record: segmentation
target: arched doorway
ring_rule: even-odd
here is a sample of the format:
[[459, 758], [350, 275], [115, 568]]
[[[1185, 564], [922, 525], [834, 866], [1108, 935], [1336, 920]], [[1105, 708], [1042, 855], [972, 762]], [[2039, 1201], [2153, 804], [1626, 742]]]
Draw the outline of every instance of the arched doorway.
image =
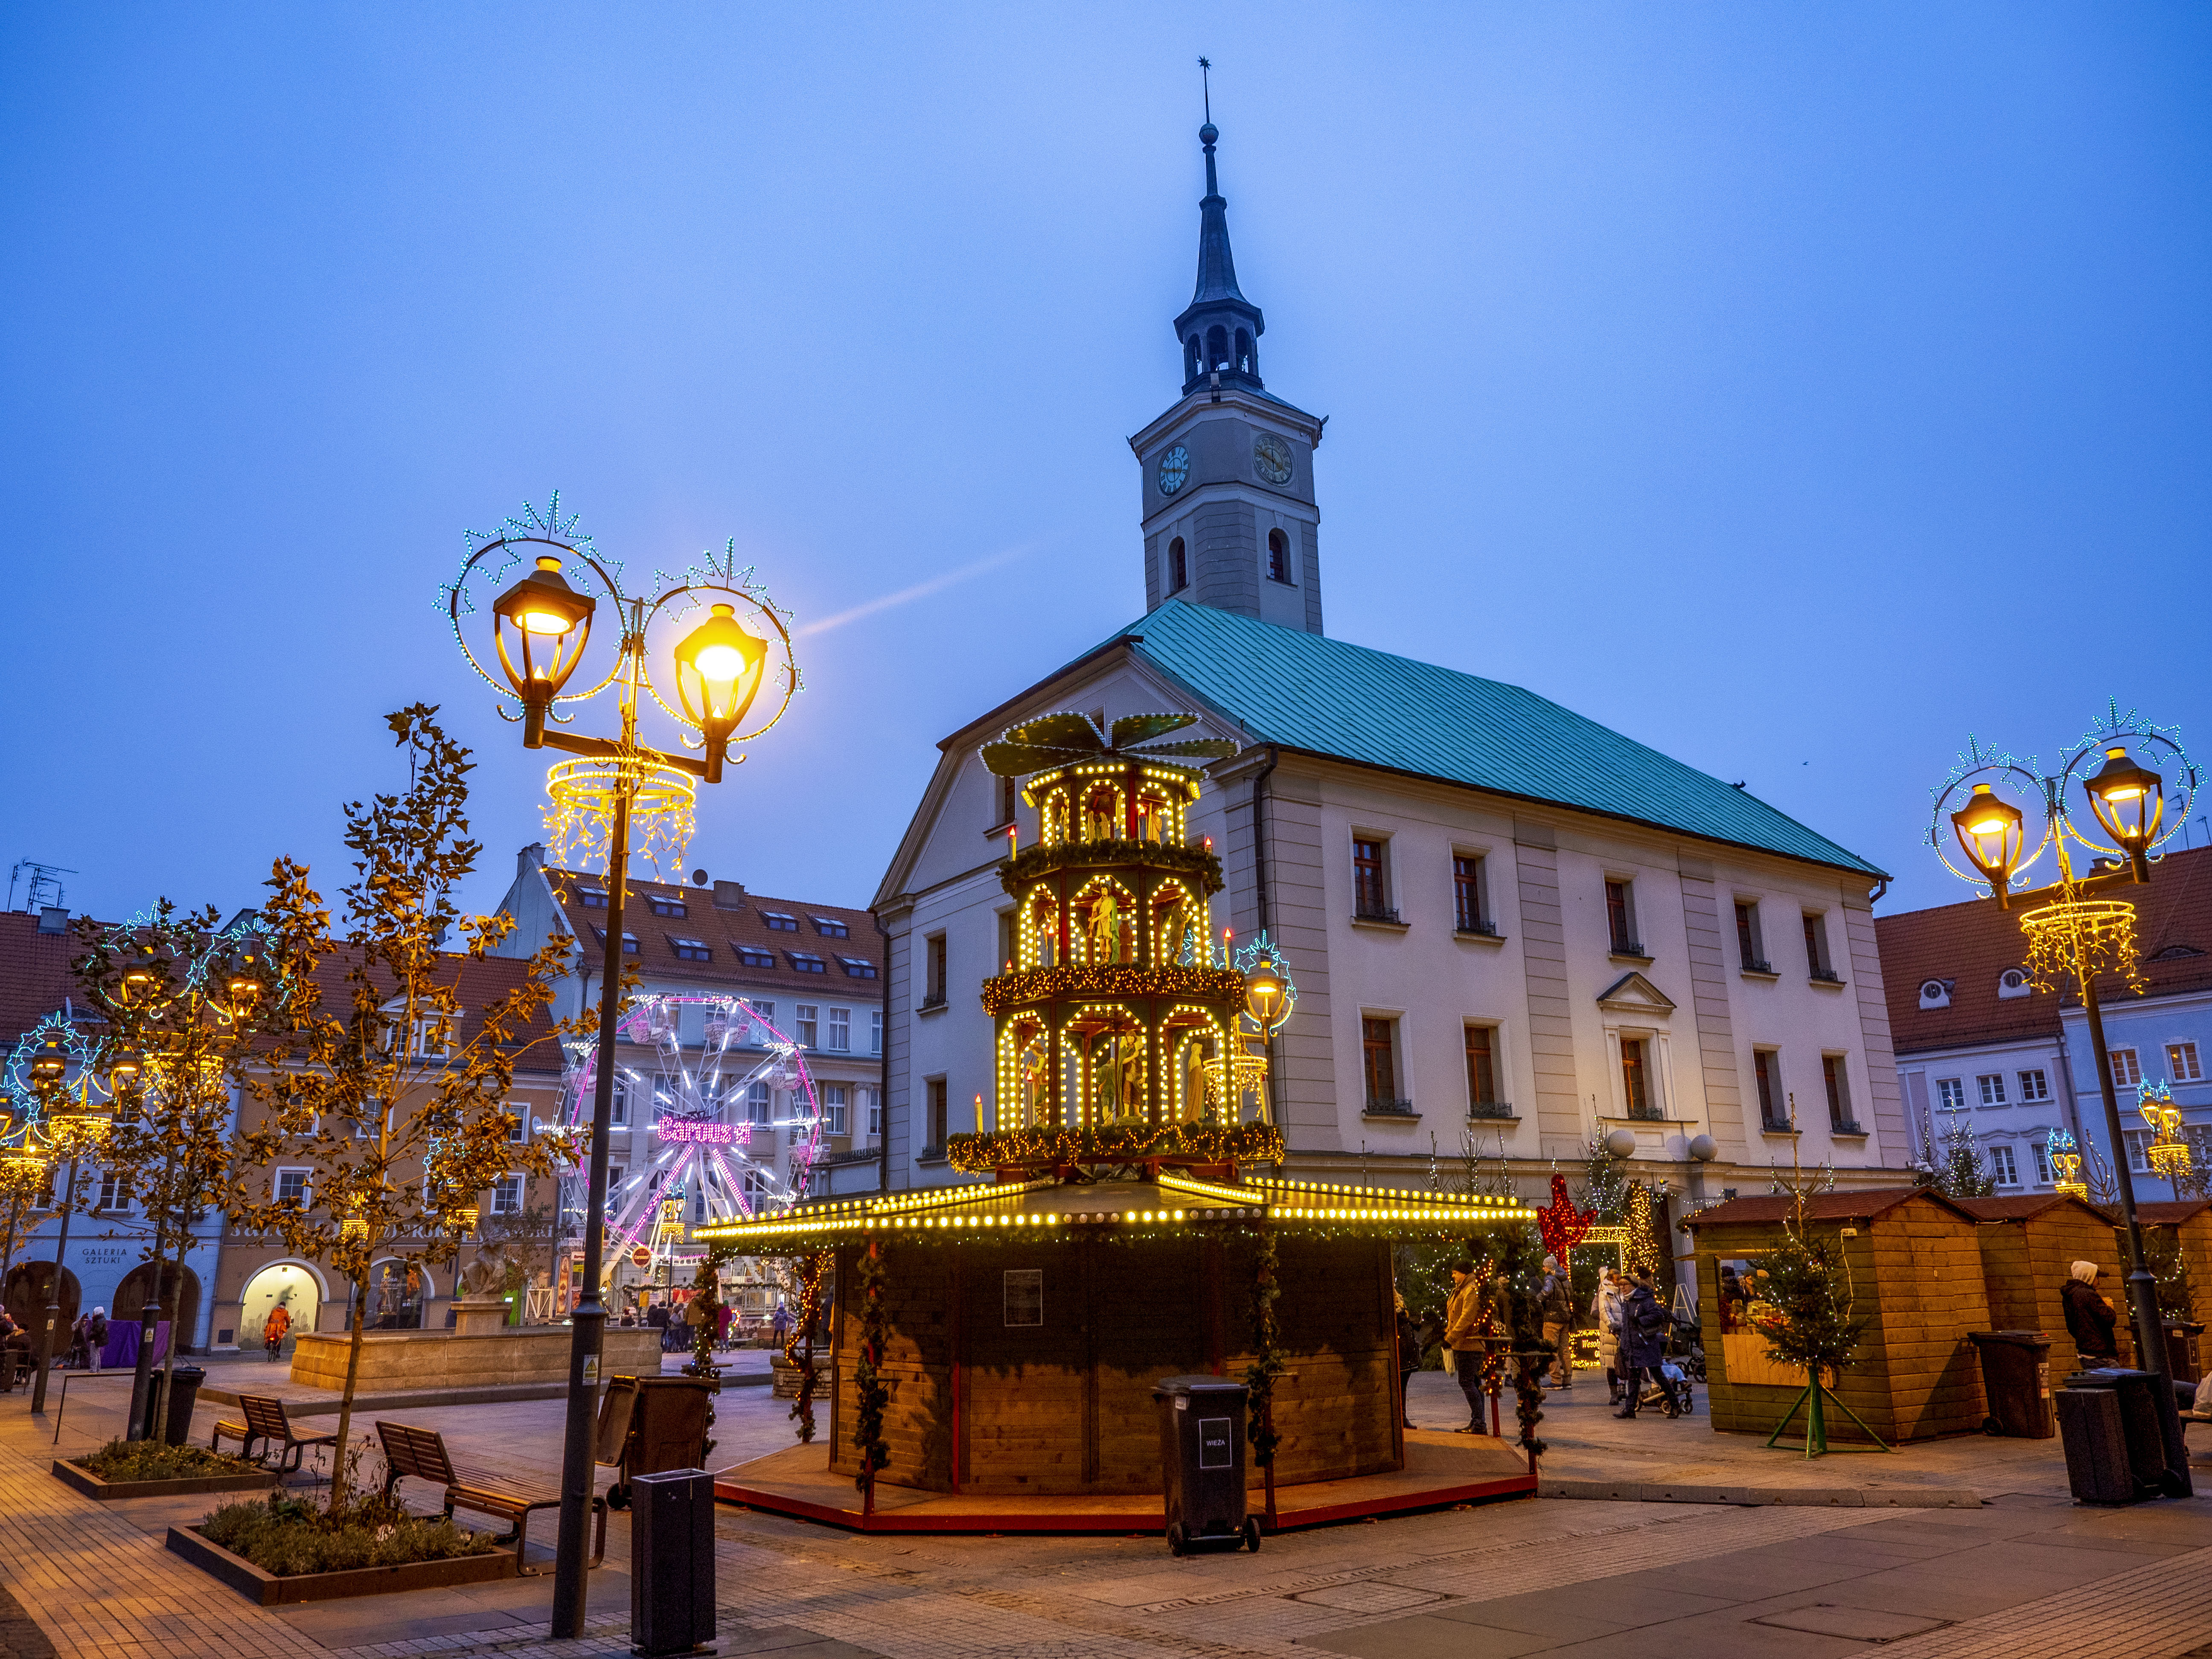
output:
[[240, 1347], [260, 1346], [263, 1330], [273, 1309], [281, 1304], [287, 1309], [292, 1333], [313, 1331], [322, 1290], [314, 1274], [300, 1263], [275, 1263], [263, 1268], [248, 1281], [242, 1292], [238, 1334]]
[[[161, 1320], [173, 1323], [173, 1338], [179, 1352], [189, 1346], [196, 1332], [202, 1291], [196, 1273], [189, 1267], [175, 1262], [165, 1262], [158, 1304]], [[135, 1324], [140, 1320], [154, 1279], [155, 1268], [152, 1263], [143, 1263], [127, 1273], [118, 1286], [109, 1313], [110, 1322]]]
[[[368, 1304], [364, 1316], [365, 1329], [421, 1329], [425, 1305], [436, 1293], [434, 1281], [428, 1267], [392, 1256], [371, 1264]], [[352, 1291], [349, 1285], [349, 1309]]]
[[[55, 1268], [52, 1261], [26, 1261], [18, 1263], [9, 1271], [0, 1296], [9, 1316], [25, 1329], [35, 1334], [43, 1326]], [[64, 1269], [62, 1275], [61, 1310], [57, 1320], [55, 1349], [58, 1354], [66, 1350], [67, 1334], [80, 1314], [80, 1287], [75, 1273]]]

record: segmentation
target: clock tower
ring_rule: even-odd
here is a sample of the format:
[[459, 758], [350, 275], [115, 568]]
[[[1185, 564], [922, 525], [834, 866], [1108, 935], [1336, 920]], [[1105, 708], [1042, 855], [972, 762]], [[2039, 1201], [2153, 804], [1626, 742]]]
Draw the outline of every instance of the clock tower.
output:
[[1128, 441], [1141, 466], [1147, 610], [1174, 598], [1317, 634], [1323, 632], [1312, 459], [1326, 422], [1268, 393], [1261, 377], [1258, 343], [1265, 330], [1262, 313], [1238, 289], [1216, 168], [1217, 130], [1209, 119], [1200, 130], [1206, 173], [1195, 293], [1174, 325], [1185, 373], [1179, 400]]

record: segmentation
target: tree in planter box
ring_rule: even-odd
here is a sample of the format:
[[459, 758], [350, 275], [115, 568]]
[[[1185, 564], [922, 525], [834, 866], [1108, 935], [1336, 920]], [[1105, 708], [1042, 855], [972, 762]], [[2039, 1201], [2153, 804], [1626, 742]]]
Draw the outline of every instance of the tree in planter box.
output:
[[[534, 1042], [552, 1042], [552, 1027], [534, 1034], [563, 965], [562, 946], [550, 942], [489, 995], [488, 952], [514, 926], [508, 918], [462, 915], [452, 897], [482, 850], [466, 834], [467, 753], [436, 726], [434, 708], [418, 704], [387, 718], [409, 765], [406, 789], [343, 809], [356, 879], [343, 889], [345, 930], [337, 933], [305, 865], [278, 860], [264, 919], [273, 973], [264, 1051], [242, 1080], [259, 1120], [240, 1134], [233, 1212], [243, 1226], [278, 1236], [294, 1254], [324, 1260], [352, 1285], [349, 1353], [337, 1435], [341, 1449], [349, 1444], [372, 1262], [395, 1255], [409, 1267], [451, 1261], [476, 1222], [482, 1194], [510, 1171], [544, 1177], [573, 1152], [570, 1143], [512, 1136], [515, 1119], [507, 1104], [518, 1060]], [[276, 1166], [308, 1169], [308, 1193], [302, 1200], [276, 1197]], [[346, 1459], [334, 1458], [331, 1511], [345, 1505]], [[465, 948], [451, 953], [442, 942], [457, 929]]]

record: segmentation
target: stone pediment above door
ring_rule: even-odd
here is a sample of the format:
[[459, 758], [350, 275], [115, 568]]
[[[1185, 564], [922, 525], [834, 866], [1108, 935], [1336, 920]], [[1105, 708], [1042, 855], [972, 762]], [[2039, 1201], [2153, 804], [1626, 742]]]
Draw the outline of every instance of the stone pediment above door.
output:
[[1595, 1000], [1601, 1008], [1613, 1012], [1665, 1016], [1677, 1006], [1638, 971], [1628, 971], [1599, 994]]

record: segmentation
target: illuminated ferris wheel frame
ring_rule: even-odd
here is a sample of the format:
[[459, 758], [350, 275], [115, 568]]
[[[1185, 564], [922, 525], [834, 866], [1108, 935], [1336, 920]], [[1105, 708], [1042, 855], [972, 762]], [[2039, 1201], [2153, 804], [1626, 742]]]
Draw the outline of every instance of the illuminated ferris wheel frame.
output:
[[[617, 1260], [645, 1249], [655, 1267], [668, 1263], [687, 1233], [689, 1199], [703, 1193], [707, 1225], [779, 1212], [804, 1200], [823, 1146], [821, 1103], [802, 1048], [741, 996], [681, 994], [641, 996], [625, 1010], [618, 1030], [630, 1043], [655, 1050], [650, 1066], [626, 1065], [617, 1072], [631, 1103], [629, 1132], [652, 1137], [652, 1152], [626, 1169], [621, 1188], [609, 1194], [607, 1220], [609, 1247]], [[566, 1080], [562, 1118], [568, 1133], [587, 1127], [591, 1120], [596, 1045], [585, 1048]], [[790, 1109], [757, 1121], [743, 1115], [751, 1085], [763, 1082], [785, 1091]], [[681, 1042], [684, 1012], [693, 1007], [705, 1011], [703, 1042], [690, 1050]], [[754, 1029], [765, 1035], [764, 1053], [737, 1052], [739, 1041]], [[775, 1176], [778, 1147], [787, 1152], [787, 1180]], [[768, 1150], [765, 1158], [755, 1156], [756, 1143]]]

